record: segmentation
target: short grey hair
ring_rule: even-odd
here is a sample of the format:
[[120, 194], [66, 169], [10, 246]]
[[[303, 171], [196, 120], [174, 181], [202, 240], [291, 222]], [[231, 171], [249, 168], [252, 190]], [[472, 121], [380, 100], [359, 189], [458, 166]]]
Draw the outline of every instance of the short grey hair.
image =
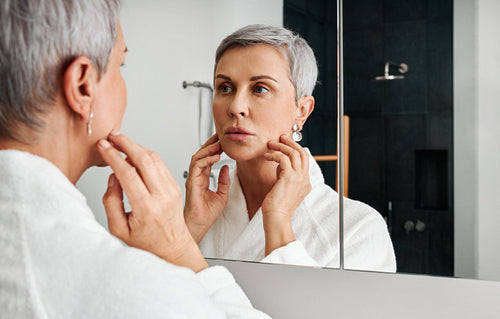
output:
[[254, 24], [239, 29], [225, 38], [216, 49], [215, 70], [219, 61], [226, 50], [233, 46], [238, 45], [246, 47], [258, 44], [265, 44], [270, 46], [282, 53], [288, 62], [290, 79], [296, 90], [296, 100], [304, 96], [312, 95], [317, 80], [318, 72], [317, 63], [313, 51], [306, 41], [297, 34], [285, 28], [268, 25]]
[[104, 74], [117, 37], [117, 24], [120, 5], [120, 0], [3, 0], [0, 4], [0, 138], [12, 139], [21, 141], [25, 139], [17, 129], [21, 126], [36, 130], [43, 129], [45, 124], [40, 117], [49, 111], [49, 107], [54, 104], [56, 96], [62, 86], [61, 77], [65, 69], [78, 56], [87, 56], [97, 69], [99, 78]]

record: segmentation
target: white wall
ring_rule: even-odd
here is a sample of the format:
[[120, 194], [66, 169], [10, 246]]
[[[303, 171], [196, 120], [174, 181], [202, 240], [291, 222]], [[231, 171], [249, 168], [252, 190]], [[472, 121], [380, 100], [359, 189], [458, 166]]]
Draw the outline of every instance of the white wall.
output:
[[[128, 105], [121, 131], [130, 136], [139, 143], [159, 153], [183, 189], [184, 182], [183, 173], [188, 168], [191, 155], [198, 149], [198, 107], [199, 89], [195, 88], [182, 89], [183, 80], [191, 82], [195, 80], [211, 83], [213, 70], [215, 49], [224, 36], [247, 24], [260, 23], [282, 25], [283, 7], [283, 0], [249, 0], [243, 1], [199, 0], [166, 1], [158, 0], [140, 1], [124, 0], [120, 18], [129, 51], [123, 73], [128, 89]], [[101, 201], [106, 188], [107, 178], [111, 172], [109, 168], [92, 168], [85, 173], [76, 186], [84, 193], [99, 222], [106, 226], [106, 217]]]
[[499, 38], [500, 24], [500, 2], [496, 0], [478, 0], [477, 13], [477, 90], [478, 164], [479, 169], [478, 176], [478, 255], [478, 278], [500, 280], [500, 255], [499, 251], [500, 239], [500, 98], [500, 42]]
[[500, 243], [500, 112], [500, 42], [497, 37], [500, 26], [500, 2], [495, 0], [454, 0], [454, 97], [455, 193], [455, 275], [461, 277], [500, 280], [500, 255], [497, 248]]
[[455, 0], [454, 4], [453, 47], [454, 81], [453, 85], [454, 91], [453, 113], [454, 117], [454, 228], [455, 233], [454, 248], [455, 276], [466, 278], [477, 278], [477, 167], [477, 136], [476, 63], [477, 57], [476, 46], [476, 14], [475, 1], [465, 0]]
[[442, 319], [498, 318], [500, 311], [498, 299], [500, 295], [500, 282], [427, 276], [365, 272], [316, 269], [315, 268], [267, 264], [209, 260], [210, 265], [223, 265], [229, 269], [252, 302], [256, 308], [266, 312], [274, 319], [331, 318], [366, 319], [429, 319], [433, 318]]

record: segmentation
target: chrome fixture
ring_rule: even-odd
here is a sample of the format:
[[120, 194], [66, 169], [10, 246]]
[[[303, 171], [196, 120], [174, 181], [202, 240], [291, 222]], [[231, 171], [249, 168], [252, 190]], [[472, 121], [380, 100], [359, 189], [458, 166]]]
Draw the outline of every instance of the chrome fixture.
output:
[[375, 77], [372, 81], [386, 81], [393, 80], [404, 79], [404, 75], [390, 75], [389, 73], [389, 69], [390, 65], [398, 67], [398, 71], [402, 74], [406, 73], [408, 70], [408, 65], [404, 63], [402, 63], [390, 62], [390, 61], [385, 63], [384, 71], [384, 75]]
[[187, 81], [183, 81], [182, 85], [184, 89], [190, 86], [197, 87], [197, 88], [201, 87], [209, 89], [212, 93], [213, 91], [213, 90], [210, 84], [204, 83], [197, 81], [191, 82], [193, 83], [188, 83]]

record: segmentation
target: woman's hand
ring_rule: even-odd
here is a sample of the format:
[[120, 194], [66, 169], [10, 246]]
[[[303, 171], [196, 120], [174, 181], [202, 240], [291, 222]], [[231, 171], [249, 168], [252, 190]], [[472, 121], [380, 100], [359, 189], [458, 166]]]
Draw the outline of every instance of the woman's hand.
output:
[[279, 142], [268, 142], [268, 147], [271, 151], [264, 155], [267, 160], [275, 162], [279, 164], [276, 172], [278, 180], [270, 191], [266, 196], [262, 204], [262, 209], [264, 228], [266, 240], [265, 254], [267, 255], [274, 250], [287, 244], [295, 240], [291, 224], [293, 214], [297, 208], [311, 190], [311, 186], [309, 178], [309, 156], [307, 151], [289, 137], [282, 135]]
[[[115, 133], [108, 137], [113, 146], [106, 140], [99, 141], [98, 149], [102, 157], [115, 172], [109, 178], [108, 188], [103, 200], [108, 219], [108, 224], [110, 232], [130, 246], [148, 251], [171, 263], [181, 266], [188, 267], [197, 272], [208, 267], [197, 245], [190, 234], [184, 222], [182, 204], [182, 192], [168, 169], [157, 154], [135, 143], [129, 138], [123, 134]], [[132, 211], [127, 213], [124, 211], [123, 192], [127, 195]], [[127, 156], [125, 160], [119, 152], [123, 152]]]
[[222, 149], [216, 133], [201, 147], [199, 151], [192, 156], [189, 171], [189, 175], [185, 183], [186, 189], [186, 202], [184, 210], [184, 217], [189, 230], [197, 243], [200, 242], [208, 230], [218, 218], [223, 210], [228, 200], [229, 181], [229, 170], [228, 166], [223, 166], [219, 174], [217, 191], [215, 192], [209, 189], [211, 168], [213, 164], [220, 160], [220, 156]]

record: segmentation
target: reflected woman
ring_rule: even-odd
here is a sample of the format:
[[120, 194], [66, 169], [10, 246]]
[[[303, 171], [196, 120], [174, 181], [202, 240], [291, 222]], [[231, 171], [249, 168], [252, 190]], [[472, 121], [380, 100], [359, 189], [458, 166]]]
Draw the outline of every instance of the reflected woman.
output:
[[[224, 39], [216, 51], [213, 110], [216, 133], [192, 158], [186, 189], [185, 219], [192, 235], [199, 243], [204, 256], [220, 258], [327, 267], [339, 267], [338, 194], [325, 183], [320, 169], [308, 150], [297, 143], [301, 136], [300, 132], [314, 107], [313, 91], [318, 73], [314, 53], [305, 40], [284, 28], [264, 25], [251, 25], [238, 30]], [[346, 268], [394, 272], [396, 265], [392, 244], [384, 221], [379, 213], [361, 202], [345, 199], [344, 236]], [[213, 165], [220, 160], [222, 151], [233, 160], [221, 168], [216, 192], [209, 189], [209, 176]]]

